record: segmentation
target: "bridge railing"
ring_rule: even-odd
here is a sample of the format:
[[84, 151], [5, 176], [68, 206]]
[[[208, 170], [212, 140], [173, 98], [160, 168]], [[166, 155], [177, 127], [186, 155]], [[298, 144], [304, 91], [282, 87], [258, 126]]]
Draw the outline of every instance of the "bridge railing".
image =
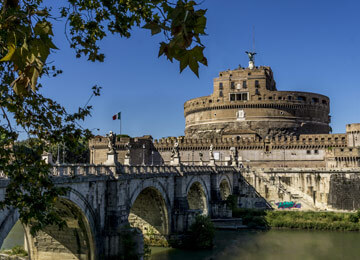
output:
[[[164, 165], [150, 166], [143, 165], [133, 166], [120, 165], [114, 166], [101, 165], [87, 164], [55, 164], [50, 170], [50, 175], [53, 177], [60, 177], [87, 176], [113, 176], [115, 177], [122, 174], [175, 174], [173, 175], [184, 174], [209, 173], [226, 172], [230, 171], [239, 170], [231, 166], [189, 166], [185, 165], [177, 166]], [[8, 179], [8, 177], [2, 172], [0, 172], [0, 179]]]
[[116, 170], [115, 167], [102, 165], [82, 164], [68, 164], [64, 165], [55, 165], [51, 170], [51, 175], [55, 177], [58, 176], [81, 176], [100, 175], [111, 175], [115, 174]]

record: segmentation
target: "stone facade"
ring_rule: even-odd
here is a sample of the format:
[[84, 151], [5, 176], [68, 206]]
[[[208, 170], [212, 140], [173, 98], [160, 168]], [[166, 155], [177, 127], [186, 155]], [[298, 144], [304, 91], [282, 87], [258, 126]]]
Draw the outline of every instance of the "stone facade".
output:
[[287, 91], [277, 91], [275, 82], [271, 68], [262, 66], [251, 69], [249, 68], [241, 68], [220, 72], [219, 77], [214, 79], [214, 91], [210, 96], [202, 97], [189, 100], [184, 104], [185, 126], [185, 136], [191, 138], [243, 137], [258, 135], [263, 138], [267, 136], [285, 136], [305, 134], [322, 134], [329, 133], [329, 124], [330, 120], [329, 113], [329, 98], [323, 95], [305, 92]]
[[[198, 213], [215, 217], [222, 216], [224, 200], [229, 195], [238, 193], [238, 180], [240, 176], [240, 171], [233, 167], [221, 166], [177, 166], [124, 166], [117, 164], [112, 166], [77, 164], [75, 165], [62, 165], [54, 166], [52, 170], [52, 177], [55, 184], [68, 187], [68, 193], [59, 199], [56, 205], [57, 210], [67, 223], [67, 227], [61, 230], [57, 227], [51, 226], [46, 227], [34, 237], [30, 236], [29, 227], [25, 227], [27, 246], [31, 259], [53, 259], [117, 259], [124, 254], [124, 231], [128, 225], [142, 232], [131, 232], [133, 241], [148, 239], [154, 244], [163, 245], [171, 238], [185, 232], [192, 223]], [[0, 212], [0, 246], [19, 217], [17, 210], [5, 209]], [[6, 176], [0, 176], [0, 200], [4, 200], [6, 188], [9, 182]]]

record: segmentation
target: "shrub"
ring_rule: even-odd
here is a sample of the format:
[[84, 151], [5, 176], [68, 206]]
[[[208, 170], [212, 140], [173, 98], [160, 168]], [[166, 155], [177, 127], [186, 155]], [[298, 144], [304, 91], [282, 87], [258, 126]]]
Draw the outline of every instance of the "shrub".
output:
[[233, 210], [237, 209], [238, 196], [234, 195], [229, 195], [226, 200], [226, 204], [229, 209]]
[[358, 223], [359, 222], [359, 218], [356, 214], [353, 214], [349, 215], [349, 221], [353, 223]]
[[201, 215], [197, 215], [195, 221], [190, 227], [190, 229], [187, 243], [185, 243], [186, 247], [193, 249], [207, 249], [212, 247], [213, 246], [213, 242], [215, 231], [215, 230], [214, 226], [209, 217]]

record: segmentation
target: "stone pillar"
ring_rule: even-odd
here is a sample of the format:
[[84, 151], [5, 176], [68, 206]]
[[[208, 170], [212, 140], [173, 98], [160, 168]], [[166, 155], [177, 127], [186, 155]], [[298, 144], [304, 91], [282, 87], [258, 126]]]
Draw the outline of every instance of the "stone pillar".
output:
[[249, 61], [249, 69], [253, 69], [254, 67], [254, 62], [253, 61]]
[[182, 163], [181, 162], [179, 154], [178, 156], [173, 156], [175, 157], [171, 158], [170, 165], [174, 166], [178, 166]]
[[107, 155], [107, 159], [104, 163], [104, 165], [116, 165], [118, 161], [117, 160], [117, 154], [115, 150], [112, 150], [108, 152]]

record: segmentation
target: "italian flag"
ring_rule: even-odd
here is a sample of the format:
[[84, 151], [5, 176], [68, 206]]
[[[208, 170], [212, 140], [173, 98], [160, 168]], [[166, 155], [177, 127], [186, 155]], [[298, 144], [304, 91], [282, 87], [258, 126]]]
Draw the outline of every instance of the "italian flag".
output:
[[121, 120], [121, 112], [118, 113], [114, 115], [113, 115], [112, 119], [114, 120], [119, 119], [117, 120]]

